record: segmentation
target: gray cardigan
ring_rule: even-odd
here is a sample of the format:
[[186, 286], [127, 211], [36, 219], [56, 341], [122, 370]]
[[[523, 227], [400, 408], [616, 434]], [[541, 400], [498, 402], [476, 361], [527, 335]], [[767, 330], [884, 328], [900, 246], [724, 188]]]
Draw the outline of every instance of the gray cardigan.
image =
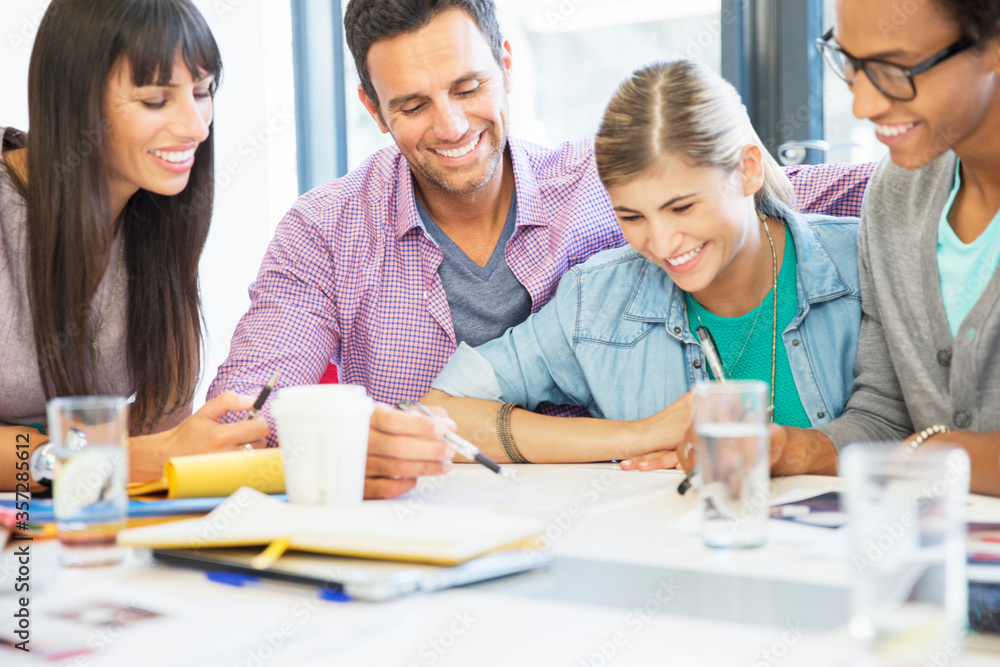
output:
[[839, 449], [853, 442], [897, 441], [937, 423], [954, 429], [982, 432], [1000, 430], [1000, 272], [995, 273], [953, 340], [947, 321], [941, 294], [936, 254], [940, 218], [952, 184], [956, 158], [950, 151], [920, 170], [908, 171], [884, 159], [876, 169], [864, 199], [859, 240], [859, 266], [863, 313], [855, 371], [854, 393], [843, 416], [819, 428]]

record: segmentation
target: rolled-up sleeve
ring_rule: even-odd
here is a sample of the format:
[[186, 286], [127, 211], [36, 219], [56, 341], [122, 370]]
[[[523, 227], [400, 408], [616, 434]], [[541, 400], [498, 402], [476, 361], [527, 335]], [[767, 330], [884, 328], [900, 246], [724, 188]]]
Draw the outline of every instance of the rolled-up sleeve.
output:
[[462, 344], [431, 386], [453, 396], [471, 397], [503, 402], [515, 402], [533, 411], [542, 403], [585, 406], [591, 402], [591, 392], [584, 372], [574, 351], [574, 335], [577, 305], [578, 275], [572, 270], [561, 279], [555, 298], [521, 324], [506, 331], [501, 337], [475, 348]]

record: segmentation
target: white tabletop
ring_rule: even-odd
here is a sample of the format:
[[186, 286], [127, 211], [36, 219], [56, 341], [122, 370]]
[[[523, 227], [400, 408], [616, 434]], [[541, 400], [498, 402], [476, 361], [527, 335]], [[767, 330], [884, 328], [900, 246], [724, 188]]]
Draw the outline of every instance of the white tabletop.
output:
[[[275, 585], [237, 588], [208, 581], [204, 573], [151, 565], [145, 553], [132, 553], [124, 565], [83, 570], [57, 568], [55, 541], [31, 543], [31, 654], [0, 645], [1, 665], [265, 665], [434, 666], [527, 665], [580, 667], [773, 665], [852, 666], [855, 648], [845, 634], [849, 569], [828, 545], [836, 531], [771, 520], [765, 548], [731, 551], [704, 548], [698, 530], [696, 497], [676, 494], [680, 472], [623, 472], [609, 465], [518, 466], [523, 483], [516, 487], [479, 467], [458, 465], [447, 477], [422, 480], [416, 490], [396, 502], [405, 511], [419, 512], [425, 504], [456, 505], [541, 517], [555, 562], [547, 569], [465, 587], [378, 604], [321, 601], [311, 589]], [[837, 478], [798, 477], [776, 480], [771, 497], [791, 498], [839, 488]], [[8, 556], [0, 572], [0, 637], [9, 636], [17, 596], [10, 592], [18, 567]], [[1000, 665], [1000, 657], [988, 640], [976, 639], [959, 665]], [[970, 507], [971, 520], [1000, 517], [1000, 499], [976, 497]], [[55, 659], [64, 649], [87, 647], [87, 654]]]

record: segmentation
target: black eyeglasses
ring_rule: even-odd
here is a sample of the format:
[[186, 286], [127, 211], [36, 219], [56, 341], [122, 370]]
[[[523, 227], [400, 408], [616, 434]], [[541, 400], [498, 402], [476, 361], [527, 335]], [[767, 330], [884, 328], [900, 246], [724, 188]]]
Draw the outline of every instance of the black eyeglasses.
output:
[[904, 102], [913, 100], [916, 96], [914, 77], [924, 72], [973, 46], [974, 42], [965, 36], [914, 67], [905, 67], [876, 59], [857, 58], [849, 54], [833, 41], [833, 31], [831, 27], [821, 39], [816, 40], [816, 45], [833, 71], [850, 86], [854, 85], [858, 72], [862, 70], [877, 90], [890, 99]]

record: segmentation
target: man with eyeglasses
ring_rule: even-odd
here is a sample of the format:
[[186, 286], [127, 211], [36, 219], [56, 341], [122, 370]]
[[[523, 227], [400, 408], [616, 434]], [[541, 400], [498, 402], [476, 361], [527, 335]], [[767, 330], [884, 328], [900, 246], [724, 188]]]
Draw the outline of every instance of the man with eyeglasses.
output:
[[859, 250], [863, 311], [854, 392], [844, 415], [816, 430], [776, 429], [772, 439], [772, 460], [793, 460], [798, 469], [774, 472], [835, 471], [838, 449], [853, 442], [904, 441], [905, 456], [949, 443], [966, 449], [971, 459], [971, 491], [1000, 495], [1000, 232], [1000, 2], [994, 0], [929, 0], [908, 4], [903, 15], [895, 0], [838, 0], [836, 25], [817, 44], [833, 71], [848, 83], [854, 95], [853, 114], [872, 121], [878, 138], [889, 147], [890, 156], [877, 167], [863, 205]]

